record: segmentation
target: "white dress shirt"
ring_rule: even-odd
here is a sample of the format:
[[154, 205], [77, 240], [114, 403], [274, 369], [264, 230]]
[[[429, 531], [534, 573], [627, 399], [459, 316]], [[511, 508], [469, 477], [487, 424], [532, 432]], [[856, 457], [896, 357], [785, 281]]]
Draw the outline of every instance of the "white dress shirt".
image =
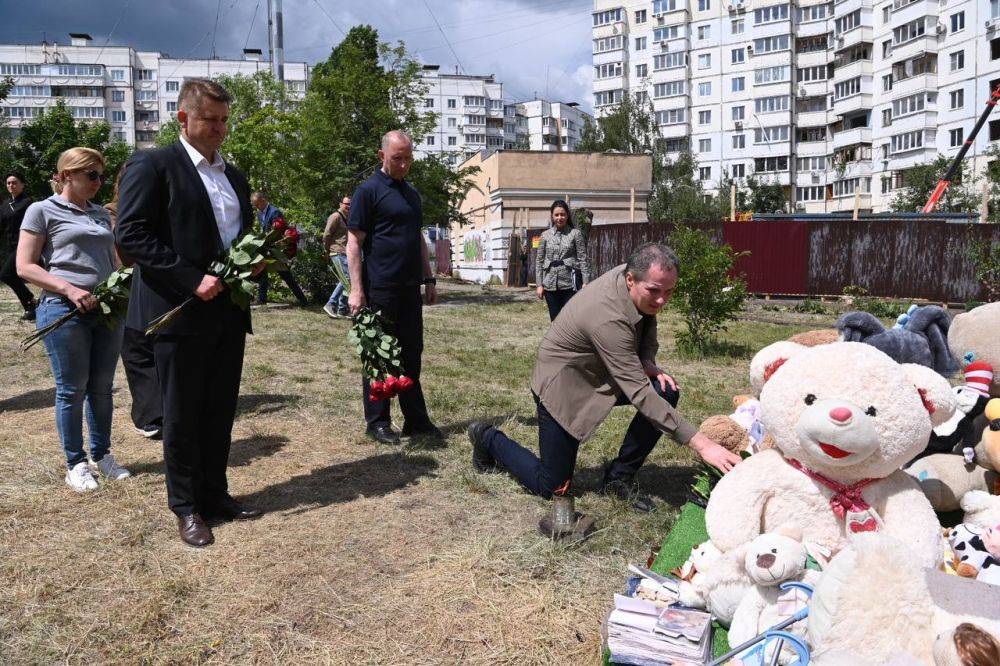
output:
[[181, 136], [180, 140], [191, 159], [208, 193], [224, 249], [228, 250], [239, 235], [241, 228], [241, 213], [239, 200], [225, 173], [225, 163], [220, 154], [216, 152], [211, 163]]

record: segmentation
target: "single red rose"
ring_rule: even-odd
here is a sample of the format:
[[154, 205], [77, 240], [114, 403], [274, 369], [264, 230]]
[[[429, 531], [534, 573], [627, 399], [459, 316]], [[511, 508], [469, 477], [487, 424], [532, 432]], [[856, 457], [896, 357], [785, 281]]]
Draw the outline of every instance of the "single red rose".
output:
[[415, 384], [414, 380], [407, 376], [403, 375], [398, 378], [396, 385], [397, 385], [397, 393], [402, 393], [407, 391], [413, 388]]
[[397, 395], [399, 391], [398, 381], [397, 377], [391, 375], [387, 375], [384, 384], [386, 392], [390, 397]]
[[300, 235], [296, 227], [288, 227], [284, 232], [284, 236], [290, 238], [294, 240], [298, 239]]
[[283, 217], [278, 217], [274, 222], [272, 226], [273, 229], [279, 232], [284, 232], [289, 227]]
[[290, 244], [285, 247], [284, 252], [286, 257], [290, 259], [295, 257], [297, 253], [297, 246], [294, 244]]
[[369, 400], [374, 401], [378, 401], [388, 397], [384, 382], [380, 381], [373, 381], [370, 384]]

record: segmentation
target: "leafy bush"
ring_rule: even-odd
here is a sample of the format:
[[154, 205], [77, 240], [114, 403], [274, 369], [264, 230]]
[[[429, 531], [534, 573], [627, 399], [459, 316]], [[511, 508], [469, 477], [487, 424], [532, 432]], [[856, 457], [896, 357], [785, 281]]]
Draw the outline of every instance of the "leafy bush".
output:
[[718, 245], [704, 232], [679, 224], [670, 237], [670, 243], [680, 260], [680, 277], [672, 302], [683, 317], [687, 330], [678, 334], [678, 348], [684, 352], [704, 354], [710, 350], [716, 334], [726, 329], [729, 323], [742, 308], [747, 297], [746, 283], [740, 278], [732, 278], [729, 274], [735, 261], [743, 253], [737, 253], [727, 245]]
[[970, 248], [969, 254], [974, 266], [976, 279], [983, 285], [986, 291], [987, 297], [990, 302], [1000, 300], [1000, 245], [990, 244], [983, 242], [974, 242]]
[[888, 299], [881, 299], [868, 296], [868, 289], [855, 285], [849, 285], [843, 289], [843, 294], [851, 298], [852, 308], [859, 311], [864, 311], [883, 319], [893, 319], [906, 312], [909, 306], [906, 302]]
[[[299, 250], [292, 264], [291, 270], [302, 288], [308, 295], [311, 301], [315, 303], [325, 303], [335, 287], [336, 278], [327, 255], [323, 248], [321, 240], [312, 234], [304, 234], [300, 237]], [[283, 288], [283, 282], [280, 278], [272, 281], [272, 290], [280, 282]]]
[[792, 308], [794, 312], [825, 315], [830, 313], [829, 309], [820, 302], [810, 299], [806, 299], [797, 304]]

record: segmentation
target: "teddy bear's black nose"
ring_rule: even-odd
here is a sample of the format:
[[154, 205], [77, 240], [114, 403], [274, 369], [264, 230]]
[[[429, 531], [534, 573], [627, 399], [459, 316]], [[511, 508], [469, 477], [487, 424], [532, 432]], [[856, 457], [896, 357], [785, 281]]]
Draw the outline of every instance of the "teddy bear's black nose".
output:
[[766, 553], [758, 556], [756, 560], [756, 564], [758, 567], [768, 569], [774, 564], [776, 560], [776, 556], [770, 553]]

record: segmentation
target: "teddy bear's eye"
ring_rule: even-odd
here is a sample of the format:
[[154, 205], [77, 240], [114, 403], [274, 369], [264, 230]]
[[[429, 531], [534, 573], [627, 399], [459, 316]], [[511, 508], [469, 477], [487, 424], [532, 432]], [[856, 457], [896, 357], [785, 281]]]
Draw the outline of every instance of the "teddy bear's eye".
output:
[[875, 407], [873, 406], [869, 406], [866, 411], [865, 413], [869, 416], [874, 417], [877, 415], [877, 411]]
[[771, 549], [771, 551], [774, 555], [775, 554], [777, 553], [777, 550], [777, 549], [775, 548]]
[[816, 401], [816, 397], [815, 395], [810, 393], [806, 395], [804, 400], [805, 404], [810, 405], [811, 405]]

